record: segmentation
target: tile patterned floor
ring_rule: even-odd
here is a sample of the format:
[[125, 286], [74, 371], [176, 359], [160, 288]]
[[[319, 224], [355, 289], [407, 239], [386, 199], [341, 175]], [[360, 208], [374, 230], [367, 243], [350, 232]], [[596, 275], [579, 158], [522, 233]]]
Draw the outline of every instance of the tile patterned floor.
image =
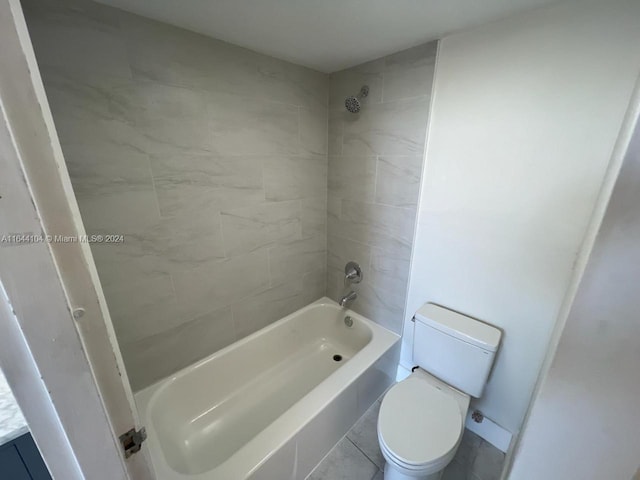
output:
[[[360, 419], [307, 478], [307, 480], [383, 480], [384, 459], [379, 449], [376, 430], [378, 414], [381, 400], [378, 400]], [[472, 432], [465, 430], [462, 442], [454, 459], [445, 471], [442, 480], [499, 480], [504, 460], [504, 453]]]

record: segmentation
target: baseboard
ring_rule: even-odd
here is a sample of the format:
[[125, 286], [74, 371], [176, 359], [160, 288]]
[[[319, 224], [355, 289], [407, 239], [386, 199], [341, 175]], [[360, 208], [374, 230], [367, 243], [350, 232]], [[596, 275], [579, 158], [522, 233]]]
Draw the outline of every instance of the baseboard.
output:
[[398, 365], [396, 377], [396, 382], [399, 382], [405, 379], [411, 374], [411, 370], [410, 370], [406, 368], [401, 365]]
[[512, 438], [512, 433], [502, 427], [488, 418], [484, 417], [482, 422], [478, 423], [471, 417], [473, 410], [468, 412], [465, 424], [466, 428], [475, 433], [500, 450], [505, 453], [508, 451]]

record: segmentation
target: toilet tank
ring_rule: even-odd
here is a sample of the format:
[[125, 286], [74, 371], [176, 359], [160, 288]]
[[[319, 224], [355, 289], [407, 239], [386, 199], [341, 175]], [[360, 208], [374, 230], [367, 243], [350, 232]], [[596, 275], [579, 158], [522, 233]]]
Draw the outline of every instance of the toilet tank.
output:
[[472, 318], [433, 304], [426, 304], [417, 311], [414, 317], [415, 322], [413, 348], [413, 360], [415, 364], [454, 387], [474, 397], [480, 397], [486, 384], [503, 333], [497, 328]]

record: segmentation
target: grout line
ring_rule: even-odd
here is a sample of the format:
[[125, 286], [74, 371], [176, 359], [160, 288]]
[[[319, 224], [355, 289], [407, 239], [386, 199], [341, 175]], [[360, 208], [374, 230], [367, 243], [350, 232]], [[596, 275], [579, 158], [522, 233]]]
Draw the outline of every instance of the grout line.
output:
[[373, 202], [371, 203], [375, 203], [377, 199], [377, 195], [378, 193], [377, 189], [378, 185], [378, 176], [379, 172], [378, 171], [379, 169], [380, 155], [376, 155], [375, 157], [374, 172], [374, 179], [373, 198]]
[[240, 339], [239, 336], [239, 331], [238, 326], [236, 320], [236, 314], [234, 304], [232, 304], [229, 306], [231, 313], [231, 317], [233, 329], [233, 335], [235, 340], [237, 341]]
[[151, 156], [152, 155], [146, 154], [148, 172], [150, 176], [153, 194], [154, 196], [155, 204], [159, 218], [161, 219], [163, 218], [160, 206], [159, 199], [157, 192], [156, 179], [153, 172]]
[[220, 230], [221, 242], [222, 242], [223, 258], [225, 259], [229, 259], [230, 257], [228, 253], [224, 234], [224, 231], [222, 219], [222, 212], [218, 210], [217, 215], [217, 219]]
[[298, 145], [297, 146], [298, 155], [302, 155], [303, 148], [302, 147], [301, 126], [302, 108], [301, 106], [297, 106], [297, 114], [298, 120], [297, 125], [297, 141]]
[[272, 288], [273, 286], [273, 282], [271, 264], [271, 251], [273, 248], [273, 246], [266, 248], [267, 265], [268, 283], [268, 288]]
[[349, 433], [353, 430], [353, 426], [347, 433], [344, 438], [348, 441], [361, 453], [375, 466], [378, 471], [380, 468], [356, 443], [349, 438]]

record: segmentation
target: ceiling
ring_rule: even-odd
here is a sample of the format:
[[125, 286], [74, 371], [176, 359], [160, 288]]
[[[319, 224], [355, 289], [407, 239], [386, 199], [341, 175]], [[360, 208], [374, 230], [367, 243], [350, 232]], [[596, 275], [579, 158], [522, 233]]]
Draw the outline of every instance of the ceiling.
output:
[[97, 0], [102, 3], [191, 30], [266, 54], [324, 72], [333, 72], [459, 31], [553, 2], [554, 0], [238, 0]]

